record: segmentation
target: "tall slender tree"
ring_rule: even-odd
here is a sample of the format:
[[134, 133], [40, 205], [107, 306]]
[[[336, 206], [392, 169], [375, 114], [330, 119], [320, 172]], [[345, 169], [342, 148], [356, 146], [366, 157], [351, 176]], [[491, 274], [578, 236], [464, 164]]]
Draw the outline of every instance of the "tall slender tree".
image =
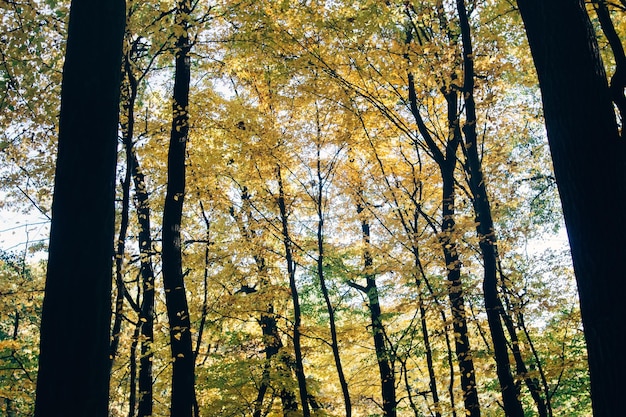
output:
[[[71, 6], [66, 55], [63, 73], [58, 148], [47, 276], [41, 328], [41, 347], [35, 416], [108, 417], [109, 356], [109, 338], [110, 332], [116, 150], [121, 74], [122, 42], [125, 18], [125, 4], [124, 0], [106, 1], [91, 1], [73, 0]], [[74, 363], [68, 367], [68, 360]]]
[[280, 165], [277, 165], [276, 174], [278, 185], [277, 205], [279, 206], [282, 231], [282, 236], [285, 252], [285, 259], [287, 263], [287, 270], [289, 278], [289, 284], [293, 305], [293, 339], [295, 358], [295, 372], [298, 384], [303, 417], [311, 417], [311, 411], [309, 405], [309, 397], [303, 363], [303, 358], [301, 344], [301, 309], [298, 291], [296, 281], [296, 263], [293, 257], [293, 243], [291, 240], [289, 229], [289, 214], [285, 197], [285, 193], [282, 174], [281, 173]]
[[370, 225], [366, 218], [362, 214], [365, 209], [363, 205], [359, 201], [356, 208], [358, 215], [363, 216], [361, 220], [361, 226], [362, 238], [364, 246], [363, 261], [363, 273], [366, 283], [365, 287], [353, 282], [348, 283], [353, 287], [361, 291], [367, 298], [367, 302], [371, 324], [371, 330], [373, 337], [376, 357], [380, 375], [381, 385], [382, 409], [384, 417], [394, 417], [398, 414], [396, 409], [398, 402], [396, 394], [396, 378], [394, 366], [394, 360], [391, 349], [385, 341], [385, 331], [382, 319], [382, 311], [380, 305], [380, 298], [374, 270], [374, 260], [372, 256], [370, 248], [371, 240]]
[[498, 296], [496, 236], [490, 203], [481, 162], [478, 151], [478, 137], [476, 127], [477, 119], [474, 95], [475, 84], [474, 59], [473, 45], [467, 8], [464, 0], [457, 0], [456, 4], [463, 47], [463, 60], [464, 66], [462, 91], [464, 95], [466, 120], [463, 126], [466, 166], [476, 219], [476, 227], [484, 270], [483, 283], [483, 294], [496, 363], [496, 369], [503, 399], [504, 411], [508, 417], [523, 417], [524, 413], [510, 368], [507, 343], [501, 318], [502, 305]]
[[623, 413], [621, 386], [626, 364], [623, 348], [626, 337], [626, 324], [622, 318], [623, 295], [626, 291], [626, 280], [619, 261], [626, 259], [626, 219], [623, 215], [626, 210], [626, 145], [620, 135], [606, 74], [599, 53], [597, 41], [583, 0], [555, 0], [548, 2], [537, 0], [518, 0], [519, 9], [524, 22], [542, 93], [544, 114], [557, 184], [560, 194], [578, 288], [583, 322], [587, 344], [594, 416], [614, 416]]
[[172, 369], [171, 417], [192, 417], [195, 401], [195, 358], [193, 352], [190, 315], [182, 266], [181, 227], [184, 198], [185, 194], [186, 148], [189, 129], [190, 49], [189, 31], [191, 7], [191, 0], [180, 0], [177, 5], [174, 27], [174, 33], [178, 34], [175, 49], [175, 69], [172, 110], [173, 114], [168, 155], [168, 169], [166, 194], [163, 214], [162, 253], [162, 266], [167, 312], [170, 330]]

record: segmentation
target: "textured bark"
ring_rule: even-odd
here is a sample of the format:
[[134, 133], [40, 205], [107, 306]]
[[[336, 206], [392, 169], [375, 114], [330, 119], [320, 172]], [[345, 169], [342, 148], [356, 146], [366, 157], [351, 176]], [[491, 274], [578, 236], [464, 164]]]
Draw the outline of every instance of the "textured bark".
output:
[[189, 127], [189, 103], [190, 69], [189, 57], [190, 45], [188, 36], [189, 24], [188, 20], [191, 6], [190, 0], [182, 0], [177, 4], [176, 25], [180, 34], [177, 38], [173, 98], [173, 116], [168, 155], [168, 166], [167, 185], [163, 216], [162, 251], [162, 268], [171, 345], [172, 370], [171, 417], [192, 417], [195, 399], [195, 362], [192, 343], [190, 318], [182, 267], [181, 226], [183, 204], [185, 193], [185, 169], [186, 149]]
[[623, 411], [623, 377], [626, 373], [626, 357], [623, 352], [626, 335], [626, 323], [623, 319], [623, 297], [626, 292], [626, 281], [621, 263], [626, 257], [626, 197], [626, 151], [624, 141], [620, 139], [610, 91], [593, 30], [582, 0], [555, 0], [548, 2], [537, 0], [518, 0], [541, 87], [545, 119], [556, 179], [561, 199], [578, 287], [582, 317], [587, 344], [594, 415], [598, 417], [622, 415]]
[[[71, 5], [65, 65], [63, 70], [57, 163], [56, 167], [47, 277], [42, 317], [39, 365], [35, 416], [108, 417], [109, 361], [114, 214], [115, 174], [121, 64], [125, 9], [125, 1], [88, 1], [74, 0]], [[68, 357], [73, 363], [68, 367]]]

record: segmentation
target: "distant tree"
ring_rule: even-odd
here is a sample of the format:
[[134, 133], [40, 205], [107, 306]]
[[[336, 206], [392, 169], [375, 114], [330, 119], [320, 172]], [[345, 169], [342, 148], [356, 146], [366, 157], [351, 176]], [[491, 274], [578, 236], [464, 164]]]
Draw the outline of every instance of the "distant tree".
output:
[[71, 6], [61, 99], [58, 147], [47, 277], [42, 317], [39, 367], [35, 411], [35, 416], [108, 417], [109, 361], [109, 341], [110, 329], [116, 151], [123, 33], [124, 29], [125, 4], [124, 0], [106, 1], [89, 1], [73, 0]]
[[545, 120], [558, 188], [560, 193], [578, 287], [584, 328], [587, 342], [594, 416], [613, 416], [621, 414], [623, 407], [621, 382], [626, 369], [626, 359], [623, 354], [626, 326], [622, 317], [623, 296], [626, 291], [626, 281], [621, 263], [626, 257], [626, 219], [623, 214], [626, 210], [626, 164], [625, 143], [620, 138], [611, 93], [592, 26], [583, 1], [557, 0], [547, 2], [538, 0], [517, 0], [538, 74], [543, 99]]

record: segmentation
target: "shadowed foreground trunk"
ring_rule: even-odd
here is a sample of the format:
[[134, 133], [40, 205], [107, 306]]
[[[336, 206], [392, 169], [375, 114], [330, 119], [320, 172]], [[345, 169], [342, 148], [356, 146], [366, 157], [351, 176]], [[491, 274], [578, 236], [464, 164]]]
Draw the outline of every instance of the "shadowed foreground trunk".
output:
[[623, 377], [626, 372], [626, 358], [623, 351], [626, 338], [626, 323], [623, 319], [623, 298], [626, 291], [626, 277], [621, 264], [626, 257], [626, 197], [626, 151], [624, 142], [620, 138], [607, 77], [600, 58], [594, 32], [582, 0], [517, 0], [525, 26], [541, 87], [545, 119], [556, 179], [561, 199], [578, 287], [582, 317], [587, 344], [593, 408], [595, 417], [615, 416], [623, 414]]
[[124, 1], [88, 1], [73, 0], [71, 6], [66, 55], [63, 73], [57, 164], [56, 168], [47, 276], [42, 316], [39, 365], [35, 411], [35, 416], [108, 417], [109, 352], [114, 215], [115, 172], [122, 50], [125, 10]]

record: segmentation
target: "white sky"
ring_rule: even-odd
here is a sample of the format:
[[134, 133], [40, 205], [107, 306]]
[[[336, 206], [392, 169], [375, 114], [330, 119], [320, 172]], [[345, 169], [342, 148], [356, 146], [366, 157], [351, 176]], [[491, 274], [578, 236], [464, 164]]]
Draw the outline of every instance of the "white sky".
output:
[[[39, 213], [33, 213], [27, 214], [5, 209], [0, 209], [0, 249], [7, 252], [19, 253], [31, 246], [47, 240], [49, 232], [49, 221], [46, 217]], [[39, 254], [35, 258], [39, 258], [44, 254]]]

